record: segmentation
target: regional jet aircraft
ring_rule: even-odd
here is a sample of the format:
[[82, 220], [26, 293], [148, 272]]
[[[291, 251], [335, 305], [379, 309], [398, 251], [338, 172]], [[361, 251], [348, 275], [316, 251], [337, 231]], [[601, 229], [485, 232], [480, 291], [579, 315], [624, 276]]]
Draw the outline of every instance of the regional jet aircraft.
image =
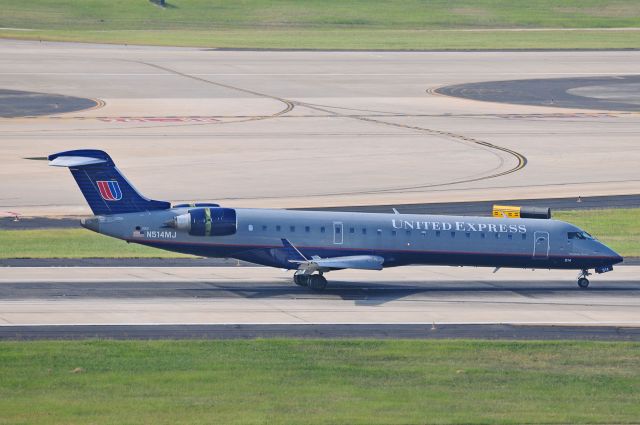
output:
[[568, 223], [550, 219], [512, 218], [506, 213], [498, 217], [485, 217], [332, 212], [229, 208], [210, 203], [172, 205], [168, 202], [147, 199], [140, 194], [119, 171], [108, 154], [99, 150], [75, 150], [49, 155], [50, 165], [68, 167], [96, 217], [81, 220], [82, 225], [93, 231], [130, 242], [198, 256], [231, 258], [295, 271], [293, 279], [295, 284], [317, 290], [325, 289], [327, 282], [324, 273], [345, 269], [380, 270], [384, 268], [414, 264], [436, 265], [501, 267], [540, 269], [575, 269], [580, 271], [577, 282], [580, 288], [588, 287], [589, 269], [599, 273], [611, 271], [614, 264], [621, 262], [622, 257], [581, 229]]

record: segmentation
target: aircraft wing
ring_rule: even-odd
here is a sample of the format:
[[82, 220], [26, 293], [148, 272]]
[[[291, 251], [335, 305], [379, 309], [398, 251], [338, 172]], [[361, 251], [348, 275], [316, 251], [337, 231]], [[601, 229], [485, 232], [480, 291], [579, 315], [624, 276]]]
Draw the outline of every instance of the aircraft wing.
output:
[[288, 261], [292, 263], [298, 264], [299, 270], [305, 270], [310, 272], [317, 271], [325, 271], [341, 269], [381, 270], [383, 268], [384, 258], [379, 256], [371, 255], [342, 256], [336, 257], [323, 258], [316, 256], [308, 259], [286, 239], [282, 239], [283, 244], [289, 255]]

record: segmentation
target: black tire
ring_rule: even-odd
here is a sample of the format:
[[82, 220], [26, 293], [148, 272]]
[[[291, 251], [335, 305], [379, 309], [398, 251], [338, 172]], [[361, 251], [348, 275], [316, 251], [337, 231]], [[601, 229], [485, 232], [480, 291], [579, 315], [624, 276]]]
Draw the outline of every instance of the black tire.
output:
[[294, 283], [299, 286], [304, 287], [308, 286], [308, 281], [307, 277], [309, 276], [301, 275], [294, 275]]
[[588, 287], [589, 285], [589, 281], [586, 277], [582, 277], [578, 279], [578, 286], [583, 289]]
[[323, 276], [319, 275], [311, 275], [310, 278], [309, 286], [311, 290], [317, 291], [321, 291], [325, 289], [327, 285], [327, 281], [326, 280]]

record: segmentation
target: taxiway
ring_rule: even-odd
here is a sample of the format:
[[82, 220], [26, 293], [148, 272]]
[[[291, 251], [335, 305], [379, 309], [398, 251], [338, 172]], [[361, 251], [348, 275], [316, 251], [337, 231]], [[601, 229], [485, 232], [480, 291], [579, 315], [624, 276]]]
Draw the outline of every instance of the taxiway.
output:
[[[71, 215], [89, 212], [67, 170], [53, 170], [37, 159], [62, 150], [91, 147], [107, 150], [127, 176], [148, 197], [173, 201], [214, 200], [235, 207], [313, 207], [412, 203], [636, 194], [640, 183], [639, 113], [632, 111], [589, 110], [485, 102], [439, 95], [436, 88], [455, 84], [518, 79], [636, 76], [640, 65], [639, 51], [519, 52], [320, 52], [220, 51], [201, 49], [27, 42], [2, 40], [0, 46], [0, 89], [62, 95], [96, 100], [98, 108], [54, 115], [0, 119], [4, 152], [0, 169], [0, 209], [27, 215]], [[602, 90], [584, 90], [575, 94], [602, 96]]]

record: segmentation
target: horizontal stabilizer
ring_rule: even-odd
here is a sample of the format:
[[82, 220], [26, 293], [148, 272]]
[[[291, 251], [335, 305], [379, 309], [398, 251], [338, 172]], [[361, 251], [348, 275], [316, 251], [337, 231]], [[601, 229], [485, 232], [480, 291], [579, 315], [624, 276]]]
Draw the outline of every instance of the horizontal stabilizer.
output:
[[106, 160], [98, 158], [92, 157], [70, 156], [59, 156], [49, 162], [49, 166], [69, 167], [90, 165], [93, 164], [106, 163]]

